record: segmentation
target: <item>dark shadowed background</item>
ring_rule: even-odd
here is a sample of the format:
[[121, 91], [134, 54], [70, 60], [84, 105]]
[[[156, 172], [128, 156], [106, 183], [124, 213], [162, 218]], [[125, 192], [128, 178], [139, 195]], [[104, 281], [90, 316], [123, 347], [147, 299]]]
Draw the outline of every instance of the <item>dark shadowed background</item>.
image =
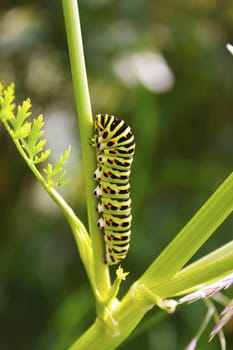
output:
[[[177, 0], [81, 0], [80, 11], [93, 113], [109, 113], [120, 117], [130, 124], [135, 134], [137, 145], [131, 180], [134, 219], [133, 223], [131, 249], [123, 265], [130, 274], [122, 289], [122, 294], [153, 260], [227, 176], [232, 169], [233, 149], [233, 58], [225, 47], [227, 42], [233, 43], [233, 1], [209, 0], [191, 0], [181, 2]], [[2, 126], [0, 124], [0, 350], [65, 350], [94, 320], [93, 297], [70, 230], [63, 216], [44, 192], [20, 157]], [[74, 100], [62, 10], [61, 1], [19, 1], [13, 0], [0, 2], [0, 80], [16, 83], [16, 99], [18, 103], [29, 96], [32, 100], [34, 117], [43, 112], [46, 123], [45, 129], [49, 147], [53, 149], [52, 160], [56, 161], [70, 143], [73, 151], [66, 168], [71, 182], [60, 191], [86, 225], [85, 195], [80, 152], [78, 126], [76, 121]], [[153, 310], [147, 315], [145, 330], [139, 328], [120, 349], [171, 350], [182, 350], [196, 332], [206, 312], [204, 304], [198, 303], [181, 309], [174, 315], [169, 317]], [[232, 239], [233, 221], [230, 217], [195, 257], [200, 256]], [[218, 339], [207, 345], [209, 328], [200, 341], [199, 350], [219, 349]], [[233, 321], [224, 330], [228, 339], [229, 350], [233, 348]]]

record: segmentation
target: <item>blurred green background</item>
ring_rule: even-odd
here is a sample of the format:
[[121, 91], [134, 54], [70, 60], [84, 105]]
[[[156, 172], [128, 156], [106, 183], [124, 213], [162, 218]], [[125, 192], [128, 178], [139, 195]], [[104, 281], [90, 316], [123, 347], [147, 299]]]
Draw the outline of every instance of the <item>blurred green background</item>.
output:
[[[233, 97], [233, 59], [225, 47], [227, 42], [233, 43], [233, 1], [211, 0], [190, 0], [181, 2], [177, 0], [80, 0], [80, 9], [88, 75], [93, 109], [93, 113], [110, 113], [121, 117], [130, 124], [135, 134], [137, 146], [131, 179], [134, 221], [131, 249], [123, 265], [130, 274], [122, 289], [122, 294], [192, 216], [232, 170], [233, 148]], [[2, 126], [0, 127], [0, 350], [65, 350], [94, 320], [93, 297], [70, 230], [61, 214], [36, 181], [20, 157]], [[80, 155], [79, 138], [61, 2], [57, 1], [19, 1], [14, 0], [0, 2], [0, 80], [16, 83], [17, 103], [28, 97], [32, 98], [34, 116], [44, 113], [48, 146], [53, 148], [53, 161], [71, 144], [72, 152], [67, 168], [71, 183], [62, 189], [62, 193], [86, 225], [85, 193]], [[196, 332], [206, 312], [204, 304], [198, 303], [181, 309], [174, 315], [168, 317], [154, 309], [147, 315], [145, 329], [139, 327], [132, 336], [120, 349], [170, 350], [183, 349]], [[229, 218], [196, 256], [200, 256], [232, 239], [233, 219]], [[218, 340], [206, 343], [211, 326], [201, 339], [198, 350], [219, 349]], [[229, 349], [233, 349], [233, 321], [225, 329]]]

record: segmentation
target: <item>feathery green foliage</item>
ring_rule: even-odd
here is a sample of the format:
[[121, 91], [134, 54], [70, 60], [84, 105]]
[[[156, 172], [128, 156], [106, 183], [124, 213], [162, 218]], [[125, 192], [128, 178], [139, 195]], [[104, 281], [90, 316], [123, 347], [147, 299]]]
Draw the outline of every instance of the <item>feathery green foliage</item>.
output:
[[65, 151], [64, 155], [60, 156], [59, 160], [58, 161], [55, 166], [52, 166], [49, 162], [44, 170], [44, 171], [47, 177], [47, 181], [50, 186], [60, 186], [68, 183], [68, 180], [63, 180], [66, 174], [66, 169], [63, 169], [63, 167], [68, 158], [69, 158], [71, 147], [70, 147]]
[[41, 139], [44, 133], [43, 129], [44, 123], [43, 116], [41, 115], [31, 121], [27, 121], [31, 114], [31, 104], [30, 99], [25, 100], [22, 104], [17, 107], [17, 113], [13, 113], [16, 108], [14, 101], [14, 92], [15, 88], [14, 83], [6, 87], [0, 82], [0, 119], [5, 127], [19, 152], [35, 176], [50, 196], [56, 203], [62, 211], [70, 225], [80, 253], [80, 255], [92, 283], [94, 285], [92, 266], [92, 255], [90, 238], [83, 224], [77, 217], [73, 211], [61, 196], [55, 191], [54, 186], [60, 186], [65, 184], [69, 181], [64, 178], [66, 174], [66, 169], [64, 169], [64, 165], [70, 154], [70, 146], [66, 150], [55, 165], [48, 163], [44, 169], [45, 177], [36, 166], [47, 159], [51, 152], [49, 149], [45, 149], [46, 139]]
[[[51, 149], [45, 149], [46, 139], [42, 139], [44, 132], [43, 128], [44, 124], [43, 116], [41, 115], [31, 121], [28, 120], [32, 113], [30, 111], [32, 106], [30, 99], [25, 100], [22, 104], [17, 107], [17, 113], [13, 113], [16, 108], [14, 101], [14, 83], [4, 89], [4, 84], [0, 82], [0, 118], [16, 146], [27, 163], [34, 171], [35, 175], [39, 175], [39, 173], [35, 172], [37, 164], [42, 163], [51, 155]], [[55, 166], [49, 163], [47, 165], [44, 170], [46, 177], [42, 177], [44, 178], [48, 187], [60, 186], [65, 184], [69, 181], [64, 178], [66, 174], [66, 169], [64, 169], [64, 164], [70, 156], [70, 146], [60, 158]], [[41, 172], [39, 178], [41, 182]]]

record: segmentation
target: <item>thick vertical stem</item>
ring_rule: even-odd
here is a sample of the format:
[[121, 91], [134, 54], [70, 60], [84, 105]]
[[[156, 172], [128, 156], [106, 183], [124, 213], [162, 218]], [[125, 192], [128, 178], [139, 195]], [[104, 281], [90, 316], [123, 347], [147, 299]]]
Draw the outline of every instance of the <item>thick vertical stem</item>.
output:
[[89, 226], [92, 242], [94, 267], [93, 265], [95, 279], [94, 283], [100, 296], [105, 295], [110, 286], [109, 269], [103, 262], [104, 249], [103, 248], [103, 239], [96, 225], [97, 219], [98, 219], [96, 211], [96, 201], [93, 196], [94, 182], [92, 179], [92, 174], [95, 168], [96, 162], [93, 150], [89, 143], [93, 133], [93, 124], [91, 106], [88, 87], [83, 48], [80, 23], [77, 0], [62, 0], [67, 36], [73, 81], [76, 104], [79, 120], [80, 136], [82, 152], [83, 169], [85, 181]]

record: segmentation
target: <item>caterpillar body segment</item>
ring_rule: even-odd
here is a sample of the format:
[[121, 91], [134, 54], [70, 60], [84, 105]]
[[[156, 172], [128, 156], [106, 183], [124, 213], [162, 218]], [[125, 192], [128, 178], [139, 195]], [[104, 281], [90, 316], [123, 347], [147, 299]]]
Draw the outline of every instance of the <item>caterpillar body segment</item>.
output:
[[125, 199], [110, 199], [105, 197], [100, 199], [99, 200], [97, 206], [97, 210], [100, 214], [104, 213], [108, 214], [119, 215], [131, 213], [131, 200]]
[[120, 171], [115, 169], [107, 168], [106, 168], [102, 166], [98, 166], [96, 170], [93, 174], [93, 178], [97, 181], [101, 181], [113, 183], [123, 183], [127, 184], [129, 179], [130, 174], [130, 170], [124, 170]]

